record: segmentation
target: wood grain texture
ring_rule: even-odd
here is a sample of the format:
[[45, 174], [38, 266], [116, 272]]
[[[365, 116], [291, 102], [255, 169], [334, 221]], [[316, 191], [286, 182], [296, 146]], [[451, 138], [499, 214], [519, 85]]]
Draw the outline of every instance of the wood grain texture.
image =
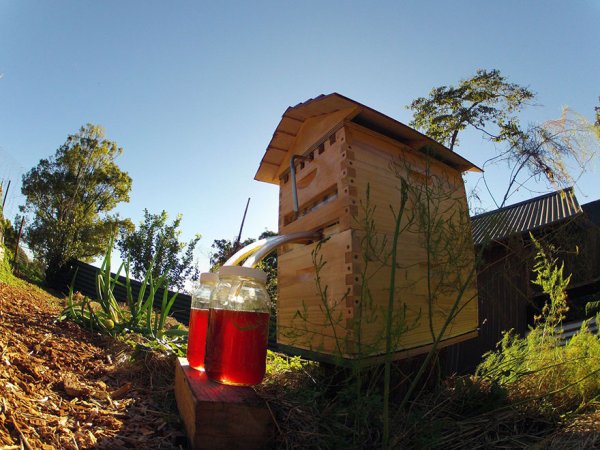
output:
[[[300, 166], [297, 174], [300, 217], [292, 216], [291, 182], [283, 169], [280, 187], [280, 233], [318, 229], [335, 224], [336, 230], [319, 249], [319, 255], [325, 263], [321, 272], [322, 292], [317, 289], [312, 254], [318, 244], [280, 250], [278, 280], [279, 284], [278, 311], [278, 343], [318, 354], [351, 358], [373, 357], [385, 351], [385, 320], [390, 292], [391, 261], [390, 254], [396, 215], [400, 207], [402, 182], [407, 183], [409, 194], [398, 243], [396, 279], [392, 314], [394, 327], [393, 346], [398, 358], [426, 352], [454, 307], [459, 311], [446, 329], [444, 340], [454, 342], [472, 337], [478, 328], [477, 289], [473, 271], [474, 255], [465, 192], [461, 175], [457, 170], [402, 143], [354, 123], [346, 123], [310, 155], [310, 159]], [[372, 235], [381, 245], [375, 249], [364, 246], [367, 210], [375, 227]], [[336, 190], [336, 198], [311, 209], [320, 196], [326, 197]], [[316, 121], [305, 123], [304, 136], [313, 136], [307, 127], [316, 125]], [[422, 219], [425, 212], [430, 218], [429, 225]], [[431, 232], [427, 238], [427, 226]]]
[[268, 448], [272, 442], [274, 430], [271, 415], [266, 404], [252, 388], [223, 385], [209, 380], [205, 373], [190, 368], [186, 358], [179, 358], [176, 365], [175, 392], [177, 404], [191, 447], [195, 449], [227, 449], [236, 448], [259, 449]]

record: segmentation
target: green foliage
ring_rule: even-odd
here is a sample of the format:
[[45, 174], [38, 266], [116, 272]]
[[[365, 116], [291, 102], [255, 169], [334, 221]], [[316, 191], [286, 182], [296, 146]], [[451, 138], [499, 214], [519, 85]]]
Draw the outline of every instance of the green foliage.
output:
[[302, 359], [298, 356], [289, 356], [267, 350], [266, 373], [266, 383], [273, 383], [275, 378], [280, 377], [295, 371], [300, 371], [312, 366], [316, 366], [316, 363]]
[[[15, 258], [14, 253], [17, 241], [17, 232], [10, 220], [0, 218], [0, 226], [3, 230], [4, 236], [4, 241], [6, 252], [5, 258], [12, 264], [14, 272], [19, 276], [37, 284], [43, 283], [45, 271], [43, 263], [37, 258], [31, 260], [20, 244], [17, 251], [17, 257]], [[21, 216], [17, 215], [14, 220], [15, 224], [20, 224], [21, 220]]]
[[549, 299], [544, 306], [542, 310], [541, 316], [538, 320], [543, 319], [542, 326], [550, 330], [555, 330], [563, 321], [568, 310], [566, 290], [570, 282], [571, 276], [564, 277], [564, 261], [558, 267], [558, 259], [552, 255], [557, 251], [553, 246], [545, 247], [530, 233], [530, 237], [536, 249], [535, 261], [533, 271], [537, 275], [532, 283], [541, 287], [543, 292], [548, 295]]
[[194, 263], [194, 250], [201, 236], [197, 235], [187, 244], [180, 242], [181, 231], [179, 229], [182, 218], [179, 214], [171, 223], [167, 223], [168, 215], [164, 210], [159, 214], [152, 214], [145, 208], [144, 213], [144, 219], [137, 230], [123, 229], [117, 244], [120, 250], [122, 258], [129, 261], [133, 278], [142, 279], [147, 272], [151, 271], [154, 278], [159, 278], [160, 274], [164, 274], [167, 278], [170, 285], [181, 291], [184, 286], [186, 279], [198, 280], [198, 270]]
[[588, 315], [599, 310], [600, 310], [600, 300], [594, 300], [587, 303], [586, 302], [585, 309], [585, 314]]
[[[137, 297], [133, 297], [128, 268], [123, 262], [115, 275], [111, 274], [111, 257], [113, 242], [111, 241], [96, 280], [96, 301], [74, 292], [72, 286], [68, 296], [67, 305], [61, 316], [61, 320], [70, 319], [89, 329], [113, 336], [127, 335], [132, 332], [137, 333], [146, 339], [149, 346], [155, 348], [159, 347], [164, 351], [173, 352], [182, 357], [185, 353], [185, 347], [187, 340], [187, 331], [178, 327], [166, 329], [166, 320], [178, 293], [169, 296], [167, 276], [162, 275], [155, 279], [152, 274], [153, 261], [146, 273]], [[124, 302], [119, 302], [114, 295], [116, 285], [121, 285], [125, 287], [127, 294]], [[163, 293], [161, 303], [160, 310], [154, 311], [153, 304], [156, 293], [162, 289]], [[119, 280], [119, 274], [125, 269], [125, 281], [124, 286]]]
[[[0, 208], [0, 242], [4, 241], [2, 245], [4, 249], [4, 255], [2, 264], [7, 266], [5, 275], [0, 275], [0, 279], [13, 279], [12, 272], [34, 283], [39, 284], [43, 283], [44, 273], [44, 268], [42, 263], [36, 259], [32, 261], [20, 245], [17, 251], [17, 257], [15, 258], [14, 252], [16, 245], [17, 233], [10, 220], [3, 217], [2, 211]], [[21, 217], [17, 216], [14, 221], [20, 224]], [[0, 199], [1, 197], [2, 189], [0, 185]]]
[[589, 331], [588, 324], [584, 322], [580, 331], [565, 344], [562, 338], [561, 323], [568, 308], [566, 292], [570, 277], [564, 277], [562, 263], [559, 267], [556, 258], [552, 256], [552, 249], [543, 248], [534, 238], [534, 243], [538, 251], [534, 268], [536, 278], [533, 283], [542, 287], [550, 299], [542, 311], [541, 316], [536, 318], [536, 324], [524, 338], [509, 332], [505, 333], [496, 351], [487, 353], [477, 371], [479, 375], [506, 388], [514, 399], [542, 401], [563, 412], [572, 411], [600, 395], [600, 338]]
[[32, 251], [41, 258], [47, 268], [46, 279], [51, 283], [57, 271], [71, 258], [89, 261], [103, 252], [106, 243], [118, 224], [124, 227], [128, 222], [107, 214], [121, 202], [128, 201], [131, 187], [131, 178], [117, 166], [115, 160], [122, 150], [113, 142], [105, 139], [103, 127], [88, 124], [77, 133], [68, 137], [66, 141], [51, 158], [42, 160], [22, 178], [22, 192], [28, 201], [23, 211], [32, 214], [33, 219], [26, 228], [25, 239]]
[[15, 260], [14, 253], [14, 249], [7, 247], [6, 250], [6, 257], [11, 264], [14, 272], [18, 276], [38, 285], [43, 284], [45, 271], [41, 262], [36, 259], [31, 260], [20, 246], [18, 250], [18, 255]]
[[[460, 81], [458, 86], [444, 86], [433, 88], [428, 97], [417, 98], [407, 108], [414, 110], [414, 117], [410, 124], [437, 141], [446, 145], [452, 150], [459, 143], [458, 134], [470, 125], [479, 130], [496, 142], [512, 140], [520, 134], [519, 121], [514, 114], [520, 111], [526, 102], [534, 98], [534, 93], [526, 88], [510, 82], [497, 70], [485, 70], [479, 69], [472, 78]], [[490, 131], [489, 125], [495, 125], [496, 129]]]
[[2, 219], [1, 225], [4, 230], [4, 243], [10, 248], [14, 248], [16, 244], [18, 233], [23, 215], [17, 214], [12, 222], [7, 218]]
[[0, 241], [0, 252], [3, 251], [3, 256], [0, 257], [0, 281], [9, 284], [13, 282], [15, 277], [13, 276], [6, 251], [4, 246]]

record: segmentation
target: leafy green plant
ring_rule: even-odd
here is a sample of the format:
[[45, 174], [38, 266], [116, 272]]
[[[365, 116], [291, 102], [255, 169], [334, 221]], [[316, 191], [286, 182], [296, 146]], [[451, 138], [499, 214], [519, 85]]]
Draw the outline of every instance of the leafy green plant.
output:
[[[166, 275], [159, 276], [155, 281], [152, 275], [152, 265], [146, 274], [139, 290], [137, 297], [134, 296], [127, 264], [122, 263], [114, 276], [111, 271], [111, 256], [113, 244], [111, 239], [96, 279], [96, 301], [73, 291], [74, 280], [78, 273], [75, 273], [69, 292], [67, 300], [67, 305], [61, 316], [62, 320], [68, 318], [85, 327], [113, 336], [124, 335], [132, 332], [137, 333], [147, 340], [146, 344], [150, 347], [160, 347], [164, 350], [182, 355], [185, 353], [185, 347], [187, 331], [178, 327], [166, 328], [167, 318], [176, 299], [177, 293], [169, 294]], [[126, 298], [119, 302], [114, 293], [117, 286], [125, 287]], [[160, 308], [155, 311], [153, 307], [156, 295], [162, 289]], [[125, 270], [125, 279], [124, 283], [120, 281], [120, 273]]]
[[0, 252], [2, 252], [2, 256], [0, 256], [0, 281], [7, 283], [10, 283], [15, 278], [12, 273], [11, 267], [7, 257], [7, 250], [4, 245], [0, 241]]
[[156, 280], [162, 276], [167, 277], [171, 286], [179, 290], [183, 288], [186, 280], [197, 280], [199, 275], [198, 270], [193, 261], [194, 250], [201, 236], [197, 235], [188, 243], [180, 242], [182, 214], [180, 214], [169, 224], [168, 215], [165, 210], [158, 214], [152, 214], [144, 208], [144, 219], [136, 230], [131, 230], [125, 226], [121, 231], [117, 244], [123, 259], [128, 261], [128, 267], [136, 278], [142, 278], [150, 271]]
[[571, 277], [563, 274], [564, 265], [553, 256], [553, 249], [544, 247], [532, 236], [537, 252], [534, 270], [537, 278], [531, 282], [541, 287], [548, 296], [548, 301], [527, 336], [522, 337], [510, 332], [505, 333], [496, 350], [484, 355], [484, 360], [477, 369], [478, 375], [506, 388], [514, 398], [524, 401], [534, 400], [549, 403], [554, 409], [564, 412], [573, 411], [600, 396], [600, 338], [589, 331], [588, 321], [584, 321], [579, 332], [565, 343], [562, 334], [562, 322], [568, 309], [566, 290]]

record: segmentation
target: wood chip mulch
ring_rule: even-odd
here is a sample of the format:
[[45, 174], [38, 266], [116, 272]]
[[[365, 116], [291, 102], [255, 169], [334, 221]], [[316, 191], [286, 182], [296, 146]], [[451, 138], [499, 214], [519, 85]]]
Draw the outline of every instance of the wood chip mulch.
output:
[[186, 448], [184, 431], [177, 415], [173, 393], [174, 359], [148, 352], [132, 360], [133, 348], [116, 340], [91, 333], [68, 321], [56, 321], [62, 307], [56, 298], [33, 286], [26, 285], [15, 287], [0, 282], [0, 450], [19, 449], [68, 449], [101, 448], [119, 449], [132, 448]]

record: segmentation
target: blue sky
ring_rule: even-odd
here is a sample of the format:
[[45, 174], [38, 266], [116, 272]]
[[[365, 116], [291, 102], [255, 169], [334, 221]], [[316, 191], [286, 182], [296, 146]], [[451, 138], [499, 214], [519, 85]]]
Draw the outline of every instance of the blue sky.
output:
[[[403, 107], [438, 85], [453, 84], [472, 75], [477, 68], [498, 69], [511, 80], [537, 91], [537, 104], [522, 115], [524, 122], [536, 122], [558, 117], [566, 105], [592, 120], [600, 89], [600, 1], [492, 2], [470, 1], [388, 1], [374, 2], [278, 1], [267, 2], [61, 1], [43, 2], [0, 0], [0, 178], [13, 180], [7, 214], [12, 217], [22, 200], [18, 194], [21, 175], [52, 153], [87, 121], [105, 126], [107, 136], [125, 149], [118, 164], [134, 178], [130, 203], [119, 206], [118, 212], [138, 223], [146, 207], [152, 212], [167, 211], [171, 217], [183, 213], [183, 238], [190, 239], [196, 232], [203, 235], [198, 254], [201, 269], [207, 269], [211, 241], [236, 235], [247, 197], [252, 197], [243, 237], [255, 237], [266, 229], [277, 230], [277, 187], [252, 180], [259, 163], [284, 109], [322, 93], [338, 92], [406, 123], [412, 115]], [[466, 133], [457, 152], [479, 165], [493, 154], [494, 148], [475, 133]], [[600, 198], [597, 171], [582, 177], [577, 195], [582, 203]], [[506, 169], [499, 169], [489, 177], [500, 187], [505, 179]]]

